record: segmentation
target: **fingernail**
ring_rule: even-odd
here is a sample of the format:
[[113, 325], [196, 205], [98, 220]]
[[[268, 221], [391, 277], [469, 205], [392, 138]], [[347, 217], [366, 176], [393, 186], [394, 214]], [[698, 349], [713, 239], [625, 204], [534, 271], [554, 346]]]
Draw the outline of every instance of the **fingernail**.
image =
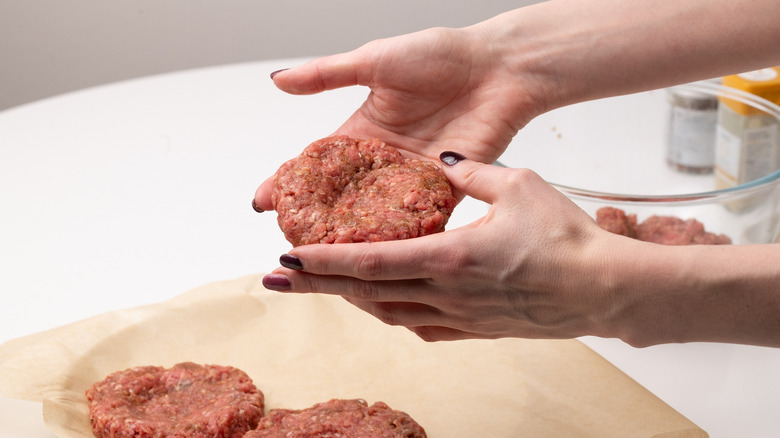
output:
[[289, 254], [283, 254], [279, 260], [281, 265], [284, 267], [295, 270], [303, 270], [303, 266], [301, 260], [297, 256]]
[[445, 164], [449, 166], [453, 166], [467, 158], [462, 155], [453, 151], [446, 151], [441, 153], [439, 157], [441, 161]]
[[288, 70], [290, 68], [286, 68], [284, 69], [276, 70], [270, 74], [271, 79], [273, 79], [275, 75], [281, 72]]
[[284, 275], [280, 274], [268, 274], [263, 277], [262, 282], [263, 286], [269, 290], [278, 291], [286, 291], [290, 290], [291, 284], [288, 277]]
[[256, 212], [261, 213], [265, 211], [257, 205], [254, 199], [252, 201], [252, 207]]

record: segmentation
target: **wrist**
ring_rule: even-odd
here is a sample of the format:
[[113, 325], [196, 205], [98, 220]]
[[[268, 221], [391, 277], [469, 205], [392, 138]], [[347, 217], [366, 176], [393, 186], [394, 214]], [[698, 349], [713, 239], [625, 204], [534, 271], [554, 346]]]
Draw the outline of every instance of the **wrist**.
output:
[[687, 323], [698, 317], [696, 309], [701, 297], [695, 278], [697, 274], [689, 256], [681, 256], [681, 252], [687, 252], [687, 248], [663, 246], [621, 238], [608, 247], [610, 263], [604, 273], [604, 284], [614, 304], [614, 310], [603, 326], [608, 337], [616, 337], [635, 347], [644, 347], [657, 344], [691, 341], [693, 335]]
[[473, 26], [487, 36], [488, 46], [497, 56], [504, 67], [523, 81], [543, 112], [563, 106], [588, 100], [649, 90], [774, 65], [780, 50], [774, 42], [780, 34], [772, 15], [761, 12], [775, 0], [763, 0], [749, 6], [724, 0], [708, 0], [645, 2], [626, 2], [622, 0], [598, 0], [587, 2], [572, 0], [551, 0], [504, 13]]
[[617, 80], [619, 75], [626, 75], [626, 58], [616, 54], [636, 49], [627, 42], [621, 42], [619, 33], [626, 33], [626, 24], [619, 13], [613, 11], [608, 17], [595, 11], [602, 7], [620, 9], [621, 0], [600, 0], [600, 5], [566, 0], [552, 0], [506, 12], [472, 27], [485, 34], [486, 46], [499, 63], [501, 68], [509, 72], [533, 98], [539, 107], [539, 114], [567, 105], [628, 91], [625, 76], [622, 81]]
[[621, 249], [611, 252], [613, 261], [605, 276], [610, 296], [614, 297], [615, 310], [603, 327], [607, 337], [617, 337], [634, 346], [641, 347], [665, 343], [694, 342], [720, 342], [780, 346], [780, 245], [711, 245], [665, 246], [632, 241]]
[[501, 80], [514, 83], [514, 87], [520, 95], [526, 96], [533, 111], [528, 120], [546, 112], [569, 103], [570, 82], [565, 80], [560, 72], [565, 67], [555, 59], [554, 46], [552, 33], [567, 33], [566, 29], [557, 28], [545, 30], [539, 28], [539, 21], [534, 18], [539, 14], [540, 5], [532, 5], [501, 14], [467, 28], [474, 34], [478, 49], [486, 52], [486, 59], [492, 64], [491, 73], [497, 75], [505, 75]]

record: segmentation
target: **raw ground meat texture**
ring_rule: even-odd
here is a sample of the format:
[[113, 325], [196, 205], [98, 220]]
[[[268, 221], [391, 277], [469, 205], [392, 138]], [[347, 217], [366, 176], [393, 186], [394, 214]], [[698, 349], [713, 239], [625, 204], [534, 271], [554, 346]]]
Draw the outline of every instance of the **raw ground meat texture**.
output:
[[426, 434], [423, 428], [406, 413], [392, 409], [382, 402], [377, 402], [370, 406], [364, 400], [358, 399], [348, 400], [334, 399], [327, 402], [317, 404], [307, 409], [300, 410], [280, 409], [272, 409], [260, 422], [256, 430], [247, 433], [244, 438], [425, 438]]
[[313, 142], [297, 157], [283, 164], [277, 172], [272, 193], [272, 202], [278, 214], [278, 222], [286, 237], [294, 246], [317, 243], [371, 242], [412, 238], [442, 232], [456, 204], [451, 187], [442, 170], [432, 162], [406, 159], [394, 148], [377, 139], [365, 140], [336, 135]]
[[241, 438], [247, 431], [255, 428], [264, 413], [264, 397], [244, 372], [235, 368], [215, 365], [200, 365], [192, 363], [180, 363], [169, 369], [152, 366], [143, 366], [117, 372], [96, 383], [86, 391], [93, 432], [99, 438], [162, 438]]
[[596, 221], [601, 228], [613, 233], [634, 238], [636, 237], [635, 227], [637, 222], [637, 218], [635, 214], [628, 215], [622, 210], [610, 207], [604, 207], [597, 210]]
[[731, 239], [726, 235], [707, 232], [702, 223], [692, 218], [684, 220], [673, 216], [652, 216], [638, 224], [636, 214], [626, 214], [623, 210], [612, 207], [602, 207], [597, 211], [596, 222], [601, 228], [611, 232], [644, 241], [667, 245], [683, 245], [700, 244], [715, 245], [732, 243]]

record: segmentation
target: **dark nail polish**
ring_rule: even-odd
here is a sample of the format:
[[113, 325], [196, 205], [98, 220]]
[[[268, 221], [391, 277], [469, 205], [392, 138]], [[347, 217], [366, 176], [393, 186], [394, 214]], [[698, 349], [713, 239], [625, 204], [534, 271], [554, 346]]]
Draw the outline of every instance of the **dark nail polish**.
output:
[[252, 206], [253, 210], [259, 213], [261, 213], [265, 211], [266, 210], [264, 210], [258, 206], [257, 205], [254, 199], [252, 201]]
[[283, 254], [279, 260], [281, 265], [287, 268], [295, 270], [303, 270], [303, 266], [301, 260], [297, 256], [289, 254]]
[[271, 79], [273, 79], [275, 75], [281, 72], [288, 70], [288, 68], [286, 68], [284, 69], [276, 70], [270, 74]]
[[289, 280], [286, 276], [279, 274], [268, 274], [263, 277], [262, 282], [263, 286], [269, 290], [278, 291], [286, 291], [290, 290], [291, 284]]
[[441, 153], [439, 157], [441, 161], [445, 164], [449, 166], [453, 166], [457, 164], [457, 163], [466, 159], [464, 156], [456, 152], [450, 151], [446, 151]]

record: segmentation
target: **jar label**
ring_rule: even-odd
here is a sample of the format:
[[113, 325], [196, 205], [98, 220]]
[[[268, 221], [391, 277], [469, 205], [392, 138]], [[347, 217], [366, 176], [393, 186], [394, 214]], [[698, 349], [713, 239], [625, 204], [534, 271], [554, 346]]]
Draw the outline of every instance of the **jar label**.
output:
[[763, 126], [755, 126], [744, 129], [741, 136], [736, 135], [723, 127], [719, 125], [717, 130], [716, 143], [716, 169], [718, 176], [730, 185], [736, 185], [749, 182], [767, 175], [777, 170], [779, 155], [777, 146], [780, 135], [777, 123]]
[[776, 170], [776, 156], [777, 150], [775, 146], [777, 143], [777, 124], [757, 127], [745, 130], [745, 158], [743, 166], [742, 182], [749, 182], [767, 175]]
[[667, 136], [667, 158], [674, 164], [693, 167], [712, 168], [715, 161], [715, 129], [717, 121], [717, 111], [713, 110], [706, 111], [683, 108], [674, 106], [671, 111]]
[[716, 146], [716, 172], [720, 178], [724, 179], [728, 186], [736, 185], [738, 180], [741, 159], [742, 143], [741, 139], [720, 125], [717, 127]]

